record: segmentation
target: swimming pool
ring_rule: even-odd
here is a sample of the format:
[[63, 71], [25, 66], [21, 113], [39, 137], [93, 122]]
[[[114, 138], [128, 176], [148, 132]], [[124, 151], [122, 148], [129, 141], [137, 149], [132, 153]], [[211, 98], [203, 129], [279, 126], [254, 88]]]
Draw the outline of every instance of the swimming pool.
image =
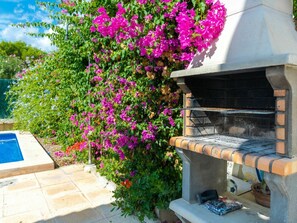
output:
[[[54, 169], [54, 163], [50, 156], [47, 153], [32, 134], [28, 132], [16, 131], [0, 131], [0, 142], [6, 141], [12, 140], [19, 145], [20, 153], [23, 159], [18, 161], [0, 162], [0, 178], [3, 178], [18, 175], [37, 172]], [[10, 146], [6, 146], [8, 150], [3, 152], [4, 156], [6, 156], [4, 160], [10, 159], [9, 155], [13, 157]], [[0, 144], [0, 151], [2, 145], [4, 148], [3, 144]], [[1, 151], [0, 156], [2, 156], [2, 151]], [[14, 141], [14, 136], [16, 140]]]
[[23, 156], [16, 136], [14, 133], [6, 133], [4, 134], [0, 134], [0, 163], [6, 163], [19, 161], [23, 160]]

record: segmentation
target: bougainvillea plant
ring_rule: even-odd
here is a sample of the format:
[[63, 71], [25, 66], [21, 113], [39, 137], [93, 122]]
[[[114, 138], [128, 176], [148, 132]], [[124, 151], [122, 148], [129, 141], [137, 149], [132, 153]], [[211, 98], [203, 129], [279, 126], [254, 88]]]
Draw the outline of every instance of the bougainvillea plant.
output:
[[[170, 200], [180, 195], [180, 163], [174, 150], [168, 146], [168, 139], [172, 136], [180, 134], [182, 120], [180, 112], [171, 108], [181, 107], [181, 91], [169, 76], [172, 70], [185, 68], [192, 59], [195, 54], [207, 49], [220, 34], [224, 26], [226, 11], [223, 5], [218, 1], [182, 1], [166, 0], [154, 1], [138, 0], [125, 3], [120, 3], [107, 7], [99, 7], [90, 27], [90, 31], [93, 35], [92, 39], [97, 49], [93, 54], [94, 62], [87, 69], [92, 87], [88, 92], [89, 102], [81, 113], [76, 113], [71, 116], [71, 122], [81, 130], [83, 140], [90, 141], [95, 156], [100, 164], [101, 172], [106, 174], [119, 185], [115, 192], [115, 205], [121, 208], [125, 214], [136, 214], [142, 221], [145, 215], [150, 217], [154, 206], [165, 208]], [[117, 162], [113, 169], [111, 162]]]

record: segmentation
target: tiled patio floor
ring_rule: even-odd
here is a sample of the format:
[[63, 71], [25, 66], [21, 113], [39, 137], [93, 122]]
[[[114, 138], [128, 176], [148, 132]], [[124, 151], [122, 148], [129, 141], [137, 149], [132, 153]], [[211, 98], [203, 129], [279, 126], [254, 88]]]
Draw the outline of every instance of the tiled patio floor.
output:
[[94, 174], [83, 172], [83, 165], [71, 165], [48, 171], [35, 173], [0, 179], [0, 223], [29, 223], [36, 222], [59, 223], [123, 223], [139, 223], [134, 217], [121, 217], [121, 211], [110, 211], [114, 207], [110, 204], [112, 201], [112, 184], [108, 183], [104, 178]]

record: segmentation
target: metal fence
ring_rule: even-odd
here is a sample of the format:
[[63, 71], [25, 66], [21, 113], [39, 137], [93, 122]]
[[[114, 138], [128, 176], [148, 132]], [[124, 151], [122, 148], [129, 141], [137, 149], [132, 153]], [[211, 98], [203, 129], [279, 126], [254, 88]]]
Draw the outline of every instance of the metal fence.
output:
[[7, 79], [0, 79], [0, 119], [4, 119], [9, 117], [10, 115], [10, 110], [9, 110], [5, 92], [7, 92], [9, 89], [10, 84], [12, 84], [13, 80]]

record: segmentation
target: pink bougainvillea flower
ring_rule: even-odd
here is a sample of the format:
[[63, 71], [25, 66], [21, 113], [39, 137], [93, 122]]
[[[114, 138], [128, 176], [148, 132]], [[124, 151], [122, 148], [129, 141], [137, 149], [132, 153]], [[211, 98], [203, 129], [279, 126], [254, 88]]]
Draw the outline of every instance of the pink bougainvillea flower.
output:
[[91, 32], [95, 32], [96, 31], [96, 27], [95, 26], [91, 26], [90, 29]]
[[175, 122], [171, 116], [168, 117], [169, 123], [171, 126], [175, 126]]
[[67, 9], [63, 9], [62, 11], [61, 9], [61, 13], [66, 14], [68, 13], [68, 10]]
[[146, 4], [148, 0], [138, 0], [136, 1], [140, 4]]
[[99, 76], [94, 76], [93, 79], [93, 81], [99, 82], [103, 80], [103, 78]]

